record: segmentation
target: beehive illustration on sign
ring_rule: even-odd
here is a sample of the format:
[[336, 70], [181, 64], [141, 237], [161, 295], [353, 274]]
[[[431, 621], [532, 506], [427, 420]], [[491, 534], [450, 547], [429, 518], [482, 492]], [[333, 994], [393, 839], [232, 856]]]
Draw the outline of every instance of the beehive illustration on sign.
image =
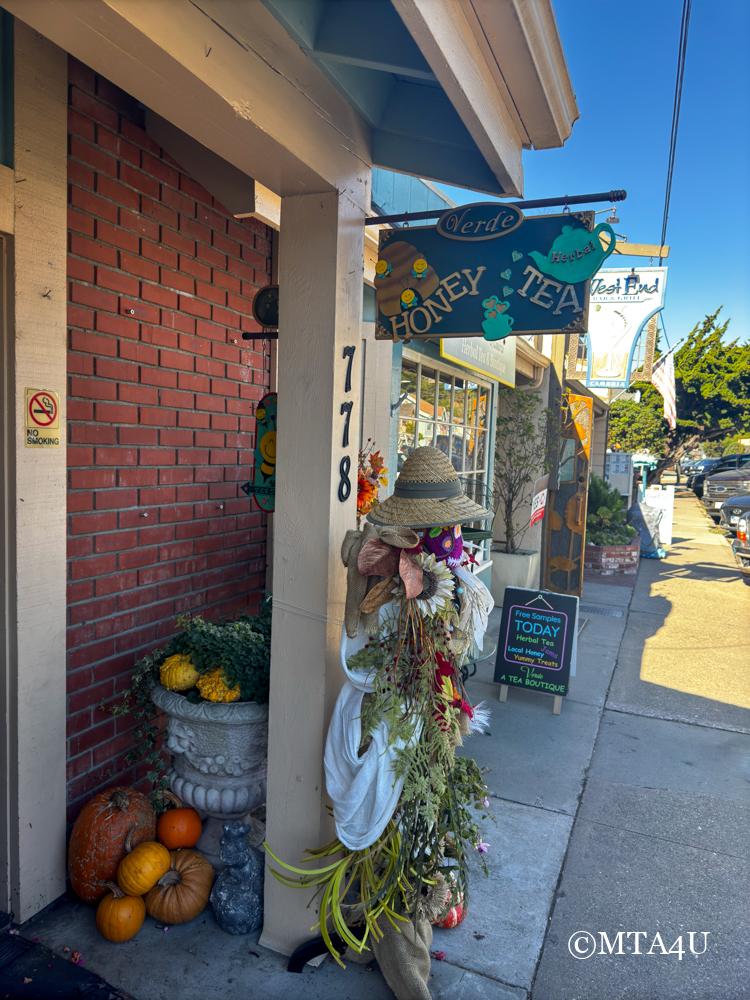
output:
[[382, 247], [375, 271], [375, 282], [378, 310], [387, 316], [395, 316], [406, 310], [419, 305], [439, 287], [440, 278], [421, 251], [411, 244], [402, 240], [395, 240]]

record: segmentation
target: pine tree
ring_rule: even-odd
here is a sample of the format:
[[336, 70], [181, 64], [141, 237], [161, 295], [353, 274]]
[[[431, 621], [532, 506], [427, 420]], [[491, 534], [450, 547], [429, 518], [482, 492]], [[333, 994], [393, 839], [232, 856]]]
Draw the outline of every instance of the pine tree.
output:
[[632, 388], [641, 390], [641, 403], [623, 400], [613, 403], [610, 413], [610, 446], [629, 451], [647, 450], [659, 457], [659, 464], [652, 476], [657, 477], [663, 469], [700, 444], [705, 444], [750, 430], [750, 344], [724, 340], [730, 321], [719, 322], [720, 307], [692, 329], [685, 342], [674, 354], [677, 408], [677, 428], [671, 432], [663, 418], [663, 399], [650, 383], [636, 383]]

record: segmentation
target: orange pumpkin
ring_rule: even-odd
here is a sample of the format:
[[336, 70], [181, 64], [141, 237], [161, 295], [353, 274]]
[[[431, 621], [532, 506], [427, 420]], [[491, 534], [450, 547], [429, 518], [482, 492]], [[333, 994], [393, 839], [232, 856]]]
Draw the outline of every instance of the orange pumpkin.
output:
[[202, 832], [202, 823], [199, 815], [195, 809], [188, 807], [182, 807], [166, 810], [159, 818], [157, 825], [157, 837], [159, 841], [171, 850], [181, 848], [192, 848], [197, 844]]
[[117, 882], [122, 891], [129, 895], [136, 896], [142, 895], [149, 891], [170, 867], [170, 855], [168, 849], [154, 840], [141, 843], [130, 852], [120, 863], [117, 873]]
[[170, 869], [164, 874], [146, 896], [145, 903], [148, 914], [164, 924], [179, 924], [188, 922], [198, 916], [204, 909], [208, 902], [215, 875], [213, 867], [197, 850], [176, 850], [171, 853]]
[[115, 787], [97, 794], [84, 806], [74, 824], [69, 843], [68, 868], [72, 888], [80, 898], [87, 902], [94, 902], [102, 897], [107, 890], [106, 883], [114, 881], [118, 867], [128, 848], [155, 837], [156, 817], [147, 796], [128, 787]]
[[99, 903], [96, 914], [96, 924], [97, 928], [104, 938], [112, 942], [123, 942], [132, 939], [139, 931], [144, 922], [146, 913], [145, 904], [142, 897], [125, 895], [117, 885], [109, 883], [109, 889]]

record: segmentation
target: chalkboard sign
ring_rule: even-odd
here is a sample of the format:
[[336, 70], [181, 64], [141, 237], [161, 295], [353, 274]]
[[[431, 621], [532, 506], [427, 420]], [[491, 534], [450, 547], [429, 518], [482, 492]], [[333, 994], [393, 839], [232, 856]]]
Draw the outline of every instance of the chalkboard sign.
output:
[[567, 694], [576, 634], [578, 597], [551, 592], [508, 587], [505, 592], [500, 633], [497, 651], [494, 680], [498, 684], [520, 687], [562, 697]]

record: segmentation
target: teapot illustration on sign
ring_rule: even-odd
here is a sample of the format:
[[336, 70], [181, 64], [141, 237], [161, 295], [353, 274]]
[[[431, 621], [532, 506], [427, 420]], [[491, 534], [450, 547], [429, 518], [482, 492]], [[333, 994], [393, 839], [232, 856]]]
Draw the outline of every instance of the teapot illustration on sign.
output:
[[[615, 248], [616, 236], [612, 228], [605, 222], [594, 228], [591, 232], [579, 226], [564, 226], [560, 235], [555, 240], [547, 256], [535, 251], [530, 251], [529, 255], [534, 261], [539, 271], [565, 283], [573, 284], [587, 280], [592, 277]], [[608, 237], [608, 247], [603, 248], [599, 236], [603, 231]]]

